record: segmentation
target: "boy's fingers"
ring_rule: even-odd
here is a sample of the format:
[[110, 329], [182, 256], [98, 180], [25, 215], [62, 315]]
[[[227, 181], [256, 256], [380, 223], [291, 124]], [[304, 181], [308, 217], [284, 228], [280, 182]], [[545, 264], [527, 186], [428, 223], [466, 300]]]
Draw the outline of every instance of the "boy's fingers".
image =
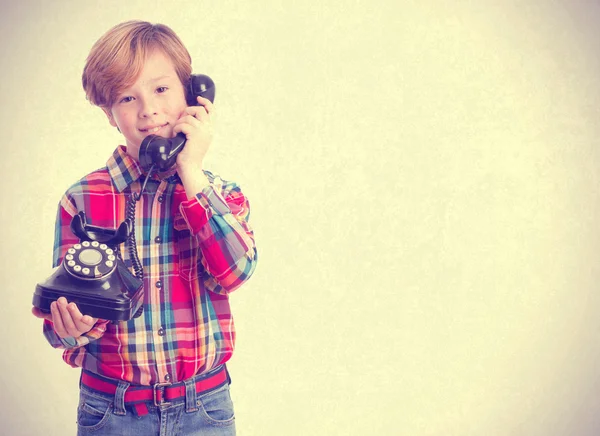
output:
[[75, 327], [77, 331], [77, 335], [73, 337], [77, 337], [86, 332], [89, 331], [95, 322], [91, 317], [87, 315], [83, 315], [78, 308], [75, 303], [70, 303], [67, 307], [73, 321]]
[[92, 327], [95, 325], [98, 320], [98, 318], [94, 318], [88, 315], [83, 315], [82, 318], [82, 322], [84, 323], [91, 328]]
[[188, 124], [183, 122], [179, 122], [174, 126], [173, 131], [175, 134], [180, 133], [186, 134], [186, 138], [192, 131], [191, 126]]
[[79, 332], [68, 307], [71, 305], [74, 305], [74, 303], [67, 303], [66, 299], [62, 299], [62, 296], [58, 301], [58, 305], [61, 316], [64, 329], [68, 336], [78, 337], [80, 335]]
[[213, 108], [213, 104], [209, 99], [198, 96], [197, 99], [198, 103], [205, 108], [206, 112], [210, 114], [212, 112]]
[[205, 122], [209, 122], [210, 120], [211, 109], [206, 106], [190, 106], [186, 108], [186, 113], [197, 119]]
[[175, 126], [182, 124], [188, 124], [194, 127], [201, 127], [203, 122], [205, 123], [209, 121], [207, 117], [205, 110], [203, 116], [206, 118], [201, 118], [200, 115], [196, 117], [196, 110], [189, 108], [187, 108], [185, 112], [187, 114], [181, 116], [177, 121]]
[[36, 317], [41, 319], [45, 319], [51, 321], [52, 321], [52, 314], [45, 313], [36, 307], [32, 307], [32, 314]]
[[[46, 318], [53, 322], [55, 331], [58, 336], [62, 338], [68, 337], [72, 337], [76, 338], [89, 331], [98, 320], [90, 316], [81, 314], [75, 303], [67, 303], [67, 300], [62, 297], [50, 304], [51, 314]], [[36, 307], [34, 313], [39, 313], [43, 315]]]
[[50, 307], [51, 307], [52, 320], [56, 334], [60, 337], [64, 337], [69, 336], [65, 330], [60, 312], [58, 308], [58, 302], [52, 302]]

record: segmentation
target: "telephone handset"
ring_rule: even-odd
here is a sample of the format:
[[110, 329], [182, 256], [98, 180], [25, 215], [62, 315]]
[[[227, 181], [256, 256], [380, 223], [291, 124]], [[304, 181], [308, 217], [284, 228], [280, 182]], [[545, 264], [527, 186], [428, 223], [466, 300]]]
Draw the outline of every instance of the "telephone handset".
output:
[[[116, 229], [98, 227], [87, 224], [84, 212], [80, 212], [71, 219], [71, 230], [81, 241], [69, 248], [61, 264], [47, 280], [37, 285], [33, 297], [33, 305], [45, 313], [50, 313], [50, 304], [63, 295], [69, 302], [75, 302], [82, 313], [98, 318], [114, 321], [126, 321], [141, 315], [143, 307], [143, 269], [137, 254], [135, 235], [135, 205], [142, 195], [134, 193], [128, 201], [126, 220]], [[144, 171], [165, 171], [175, 163], [177, 154], [184, 148], [186, 137], [181, 133], [172, 138], [165, 138], [155, 135], [148, 135], [140, 144], [139, 161]], [[188, 105], [197, 105], [197, 96], [202, 96], [213, 102], [215, 94], [215, 84], [207, 75], [192, 75], [186, 91], [186, 98]], [[135, 275], [131, 273], [120, 257], [119, 244], [126, 242]]]
[[[148, 171], [154, 164], [154, 168], [159, 171], [165, 171], [174, 165], [178, 154], [183, 148], [187, 137], [182, 133], [178, 133], [174, 138], [166, 138], [156, 135], [149, 135], [142, 141], [139, 151], [139, 162], [143, 170]], [[215, 91], [215, 85], [212, 79], [208, 76], [199, 74], [200, 75], [192, 75], [186, 91], [186, 98], [188, 106], [198, 105], [196, 96], [200, 96], [208, 99], [214, 103]]]

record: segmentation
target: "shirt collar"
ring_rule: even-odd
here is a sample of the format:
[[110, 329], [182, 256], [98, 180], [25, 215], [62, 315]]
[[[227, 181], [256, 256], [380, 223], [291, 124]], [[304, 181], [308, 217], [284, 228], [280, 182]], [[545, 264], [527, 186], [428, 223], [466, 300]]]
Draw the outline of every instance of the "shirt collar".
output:
[[[126, 187], [141, 178], [142, 183], [147, 173], [140, 168], [139, 163], [126, 152], [126, 147], [121, 145], [117, 147], [107, 162], [106, 166], [109, 174], [118, 192], [122, 192]], [[169, 183], [180, 183], [180, 179], [174, 167], [168, 171], [160, 173], [152, 173], [152, 180], [162, 181], [164, 180]]]

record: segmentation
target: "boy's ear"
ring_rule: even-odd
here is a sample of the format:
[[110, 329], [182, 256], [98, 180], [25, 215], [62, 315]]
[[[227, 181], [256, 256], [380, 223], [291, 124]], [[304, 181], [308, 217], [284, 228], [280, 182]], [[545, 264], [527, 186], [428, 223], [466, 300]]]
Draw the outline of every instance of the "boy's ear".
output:
[[108, 119], [111, 126], [116, 127], [117, 127], [118, 130], [118, 127], [112, 115], [110, 108], [108, 108], [102, 107], [102, 109], [106, 115]]

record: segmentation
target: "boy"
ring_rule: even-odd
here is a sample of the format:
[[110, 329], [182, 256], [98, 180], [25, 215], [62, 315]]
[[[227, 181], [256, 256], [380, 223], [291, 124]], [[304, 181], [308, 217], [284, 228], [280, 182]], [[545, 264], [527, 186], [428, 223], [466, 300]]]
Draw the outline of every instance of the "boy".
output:
[[[136, 207], [135, 231], [139, 256], [144, 266], [144, 299], [142, 315], [129, 321], [113, 323], [82, 314], [75, 304], [62, 297], [52, 303], [50, 315], [33, 308], [34, 315], [44, 319], [44, 335], [53, 347], [65, 349], [62, 357], [70, 366], [82, 368], [77, 422], [79, 435], [94, 430], [94, 434], [113, 435], [129, 434], [152, 435], [235, 435], [233, 409], [229, 393], [229, 378], [225, 365], [233, 353], [235, 333], [227, 295], [251, 277], [256, 265], [256, 252], [252, 230], [248, 224], [249, 203], [235, 183], [223, 181], [203, 169], [203, 160], [212, 139], [211, 116], [214, 107], [209, 100], [198, 97], [198, 106], [187, 106], [184, 90], [191, 73], [191, 57], [176, 34], [167, 26], [138, 21], [129, 21], [113, 27], [95, 43], [87, 59], [82, 78], [87, 98], [104, 111], [111, 125], [122, 133], [126, 145], [117, 148], [104, 167], [87, 175], [69, 189], [60, 201], [55, 232], [54, 264], [58, 266], [69, 247], [78, 241], [69, 228], [71, 217], [84, 210], [88, 223], [95, 226], [115, 228], [126, 219], [126, 204], [134, 193], [139, 194], [146, 177], [138, 164], [138, 151], [143, 138], [149, 134], [172, 137], [181, 131], [188, 140], [173, 169], [151, 176]], [[131, 267], [127, 250], [121, 245], [122, 259]]]

